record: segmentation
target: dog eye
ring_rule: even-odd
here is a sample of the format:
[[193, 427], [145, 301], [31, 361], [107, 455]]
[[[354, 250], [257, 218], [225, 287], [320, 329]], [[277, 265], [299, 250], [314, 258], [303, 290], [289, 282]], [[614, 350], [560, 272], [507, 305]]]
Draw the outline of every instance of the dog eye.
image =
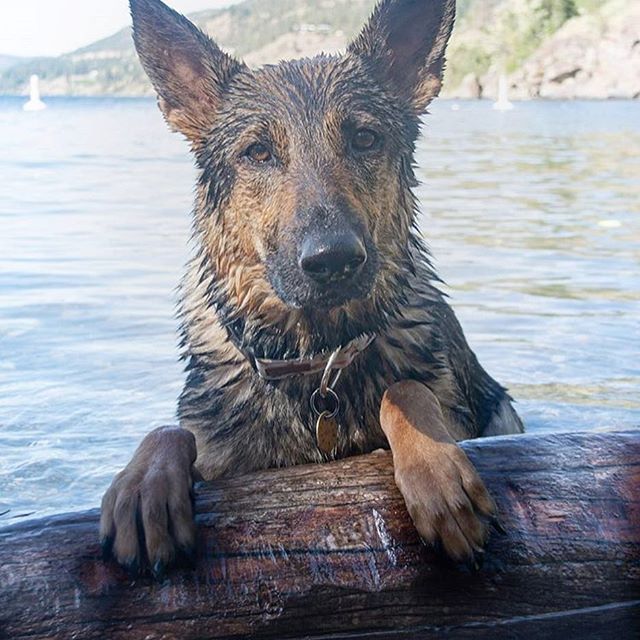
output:
[[371, 129], [361, 128], [356, 131], [351, 140], [352, 147], [357, 151], [362, 152], [369, 151], [377, 147], [379, 142], [379, 137], [377, 133]]
[[269, 148], [265, 145], [261, 143], [255, 143], [250, 146], [246, 150], [244, 155], [254, 162], [258, 164], [263, 164], [269, 162], [272, 158], [272, 154]]

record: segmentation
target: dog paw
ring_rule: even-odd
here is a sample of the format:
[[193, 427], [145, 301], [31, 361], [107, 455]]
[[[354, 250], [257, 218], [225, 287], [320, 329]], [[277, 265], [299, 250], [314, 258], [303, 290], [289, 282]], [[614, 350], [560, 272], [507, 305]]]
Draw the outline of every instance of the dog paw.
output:
[[164, 427], [151, 432], [142, 442], [130, 463], [114, 479], [102, 500], [100, 524], [100, 539], [105, 557], [112, 557], [135, 577], [147, 563], [156, 579], [163, 579], [167, 568], [178, 560], [194, 561], [195, 531], [192, 488], [193, 484], [192, 467], [196, 457], [195, 439], [191, 433], [183, 429]]
[[409, 464], [396, 463], [395, 476], [396, 482], [405, 500], [407, 508], [419, 534], [425, 542], [435, 545], [439, 544], [450, 558], [456, 561], [476, 565], [481, 555], [488, 536], [487, 520], [495, 518], [496, 506], [478, 474], [464, 452], [455, 443], [439, 443], [434, 448], [433, 444], [427, 453], [416, 451]]

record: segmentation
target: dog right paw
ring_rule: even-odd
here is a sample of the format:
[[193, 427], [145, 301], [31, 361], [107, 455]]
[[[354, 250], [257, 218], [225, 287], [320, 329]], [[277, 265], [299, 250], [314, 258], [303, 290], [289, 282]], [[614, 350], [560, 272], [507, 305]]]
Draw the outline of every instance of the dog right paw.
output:
[[453, 560], [474, 567], [480, 562], [488, 535], [488, 523], [496, 518], [496, 505], [477, 472], [463, 451], [454, 443], [432, 443], [428, 450], [416, 450], [416, 459], [407, 462], [399, 460], [395, 468], [396, 483], [405, 500], [408, 511], [422, 539], [427, 543], [441, 545], [446, 554]]
[[116, 476], [102, 499], [100, 526], [100, 538], [104, 556], [113, 558], [135, 577], [147, 563], [156, 579], [163, 579], [167, 568], [178, 560], [193, 562], [196, 532], [194, 518], [192, 486], [193, 482], [192, 468], [196, 458], [195, 437], [186, 430], [174, 427], [163, 427], [153, 431], [145, 437], [128, 466]]

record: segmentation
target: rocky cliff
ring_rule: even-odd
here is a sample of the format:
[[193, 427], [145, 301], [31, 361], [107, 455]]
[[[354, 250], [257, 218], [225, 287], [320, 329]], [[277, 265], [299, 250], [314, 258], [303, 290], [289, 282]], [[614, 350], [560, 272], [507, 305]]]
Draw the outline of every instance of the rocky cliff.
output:
[[622, 0], [615, 0], [605, 4], [595, 12], [569, 20], [509, 77], [513, 96], [519, 98], [640, 98], [640, 2], [626, 2]]

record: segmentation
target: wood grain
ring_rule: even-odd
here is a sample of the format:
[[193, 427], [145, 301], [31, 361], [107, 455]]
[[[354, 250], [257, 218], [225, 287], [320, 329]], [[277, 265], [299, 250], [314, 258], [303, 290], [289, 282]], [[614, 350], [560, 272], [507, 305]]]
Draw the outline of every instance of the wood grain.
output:
[[394, 483], [390, 453], [378, 453], [328, 464], [269, 471], [201, 486], [198, 492], [199, 550], [196, 570], [174, 570], [162, 585], [144, 577], [132, 582], [122, 570], [100, 559], [97, 538], [98, 510], [28, 522], [0, 531], [0, 638], [55, 638], [152, 640], [251, 637], [262, 638], [533, 638], [616, 638], [640, 638], [640, 430], [620, 433], [531, 435], [483, 439], [463, 444], [497, 502], [507, 534], [491, 536], [483, 569], [475, 574], [450, 566], [419, 541]]

